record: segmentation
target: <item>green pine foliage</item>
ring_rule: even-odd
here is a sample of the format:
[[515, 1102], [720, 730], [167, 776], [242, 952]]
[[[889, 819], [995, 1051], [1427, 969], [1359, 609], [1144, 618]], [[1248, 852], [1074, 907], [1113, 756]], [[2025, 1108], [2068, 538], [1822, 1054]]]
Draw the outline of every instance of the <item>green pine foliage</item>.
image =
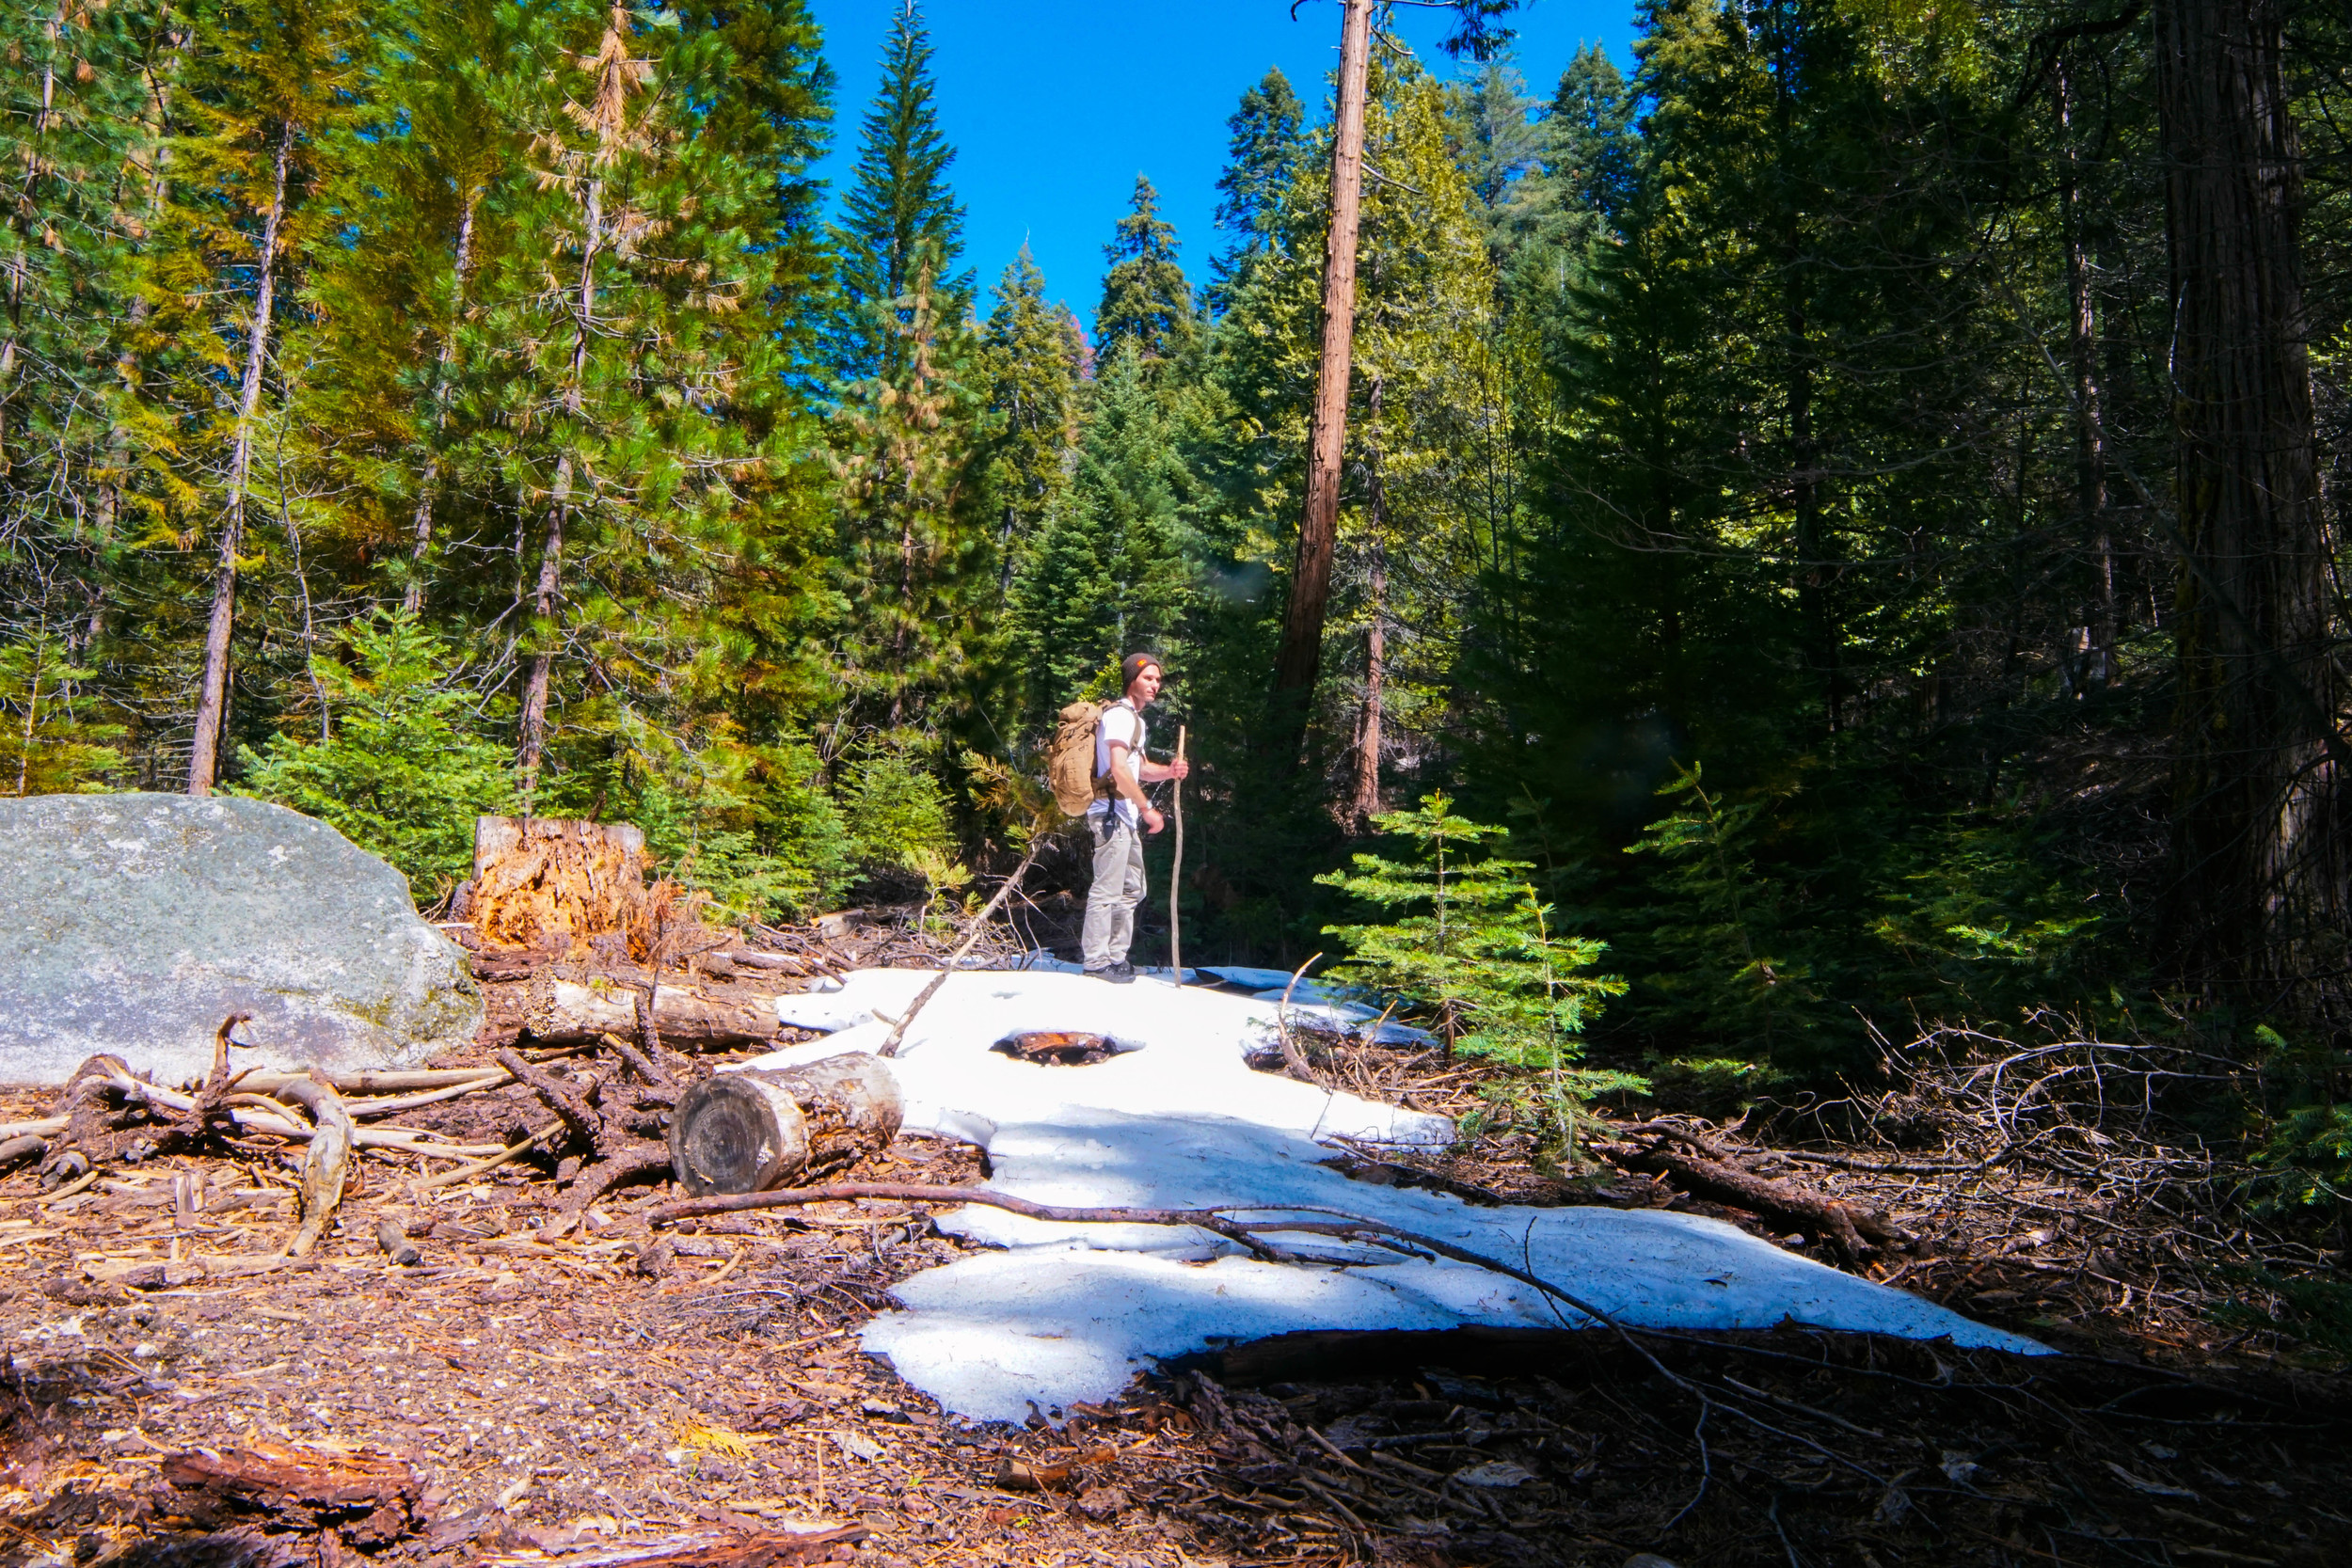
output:
[[1186, 663], [1183, 626], [1191, 583], [1184, 513], [1188, 480], [1176, 439], [1176, 420], [1151, 383], [1144, 355], [1120, 352], [1096, 384], [1073, 475], [1020, 558], [1009, 592], [1011, 657], [1025, 676], [1029, 718], [1040, 726], [1095, 671], [1138, 647], [1158, 651], [1178, 671]]
[[1282, 228], [1282, 208], [1289, 192], [1295, 168], [1305, 149], [1304, 106], [1283, 72], [1270, 67], [1264, 78], [1243, 93], [1237, 111], [1227, 121], [1230, 136], [1229, 160], [1216, 185], [1221, 196], [1214, 215], [1217, 226], [1234, 236], [1232, 248], [1215, 263], [1219, 280], [1229, 279], [1243, 257], [1264, 250]]
[[386, 612], [345, 627], [333, 652], [317, 657], [313, 673], [324, 693], [323, 733], [307, 739], [283, 732], [243, 757], [244, 783], [236, 793], [278, 803], [320, 819], [404, 873], [421, 902], [438, 901], [471, 865], [474, 817], [511, 811], [517, 797], [511, 752], [484, 734], [468, 691], [448, 679], [453, 661], [447, 648], [405, 610]]
[[1179, 248], [1173, 226], [1157, 216], [1158, 194], [1148, 179], [1138, 174], [1128, 213], [1119, 220], [1115, 238], [1104, 250], [1109, 264], [1096, 318], [1095, 349], [1105, 361], [1122, 351], [1151, 364], [1181, 355], [1194, 340], [1195, 326], [1190, 288], [1178, 261]]
[[889, 732], [933, 731], [967, 700], [983, 633], [982, 613], [993, 595], [988, 531], [973, 515], [974, 427], [980, 410], [965, 378], [975, 371], [977, 346], [963, 324], [942, 316], [924, 272], [890, 328], [903, 346], [883, 357], [896, 369], [854, 385], [834, 414], [834, 446], [840, 481], [841, 526], [836, 551], [847, 614], [834, 659], [845, 690], [847, 713], [834, 729], [864, 723]]
[[1092, 368], [1089, 348], [1067, 307], [1046, 301], [1043, 277], [1025, 245], [994, 288], [982, 339], [990, 384], [988, 409], [990, 424], [984, 446], [989, 503], [985, 512], [995, 523], [997, 561], [1007, 570], [1067, 487], [1080, 431], [1083, 386]]
[[116, 360], [123, 317], [134, 297], [135, 247], [153, 143], [143, 132], [145, 51], [163, 23], [155, 8], [129, 5], [14, 7], [0, 26], [8, 61], [0, 77], [0, 177], [7, 194], [0, 222], [0, 622], [38, 641], [44, 626], [87, 616], [118, 562], [124, 528], [122, 491], [128, 459]]
[[19, 797], [55, 793], [101, 791], [107, 787], [105, 780], [121, 769], [122, 758], [117, 744], [124, 730], [92, 717], [93, 705], [83, 693], [95, 672], [73, 663], [61, 638], [38, 634], [0, 646], [0, 793]]
[[912, 870], [943, 863], [955, 844], [950, 799], [931, 771], [905, 748], [887, 746], [871, 749], [850, 766], [842, 794], [842, 812], [861, 858], [873, 864]]
[[1706, 787], [1702, 767], [1679, 768], [1658, 794], [1678, 804], [1669, 815], [1649, 825], [1626, 852], [1656, 854], [1669, 868], [1652, 883], [1661, 896], [1661, 923], [1648, 933], [1656, 951], [1672, 955], [1677, 964], [1645, 977], [1665, 1009], [1679, 1010], [1692, 1025], [1730, 1030], [1723, 1044], [1767, 1059], [1797, 1053], [1799, 1040], [1820, 1025], [1823, 997], [1814, 983], [1813, 966], [1788, 945], [1791, 939], [1784, 885], [1759, 876], [1752, 851], [1765, 819], [1793, 793], [1757, 793], [1737, 801]]
[[[1480, 851], [1508, 831], [1453, 815], [1454, 800], [1432, 791], [1415, 808], [1382, 814], [1374, 822], [1382, 833], [1406, 841], [1413, 858], [1401, 861], [1360, 851], [1351, 857], [1354, 870], [1330, 872], [1316, 879], [1392, 915], [1383, 923], [1327, 927], [1325, 933], [1344, 942], [1350, 956], [1330, 973], [1396, 995], [1440, 1036], [1448, 1049], [1559, 1074], [1581, 1053], [1581, 1035], [1602, 998], [1624, 991], [1622, 980], [1581, 973], [1599, 960], [1605, 943], [1556, 933], [1531, 880], [1532, 863]], [[1565, 1073], [1580, 1094], [1626, 1085], [1623, 1075]]]
[[902, 372], [910, 307], [919, 277], [929, 275], [922, 290], [938, 320], [960, 319], [974, 293], [970, 274], [959, 272], [964, 212], [945, 177], [957, 153], [938, 129], [931, 64], [933, 50], [917, 4], [903, 0], [883, 48], [883, 80], [862, 123], [859, 160], [833, 240], [839, 258], [839, 320], [829, 349], [834, 374], [843, 383]]

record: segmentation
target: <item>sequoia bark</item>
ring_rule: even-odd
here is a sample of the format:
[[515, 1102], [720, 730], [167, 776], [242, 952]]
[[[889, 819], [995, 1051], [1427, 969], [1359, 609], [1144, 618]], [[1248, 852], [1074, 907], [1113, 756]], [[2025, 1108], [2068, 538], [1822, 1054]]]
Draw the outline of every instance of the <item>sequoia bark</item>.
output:
[[2302, 196], [2297, 142], [2281, 68], [2283, 6], [2277, 0], [2168, 0], [2154, 8], [2155, 74], [2165, 174], [2173, 310], [2179, 580], [2170, 955], [2183, 980], [2261, 1011], [2304, 1012], [2321, 998], [2316, 974], [2339, 971], [2344, 867], [2335, 795], [2346, 753], [2334, 726], [2344, 691], [2329, 654], [2328, 531], [2316, 499], [2312, 393], [2298, 237]]
[[1345, 0], [1330, 193], [1330, 214], [1323, 288], [1323, 337], [1302, 521], [1274, 681], [1278, 703], [1277, 730], [1288, 751], [1295, 752], [1317, 678], [1334, 550], [1352, 367], [1352, 342], [1372, 0]]

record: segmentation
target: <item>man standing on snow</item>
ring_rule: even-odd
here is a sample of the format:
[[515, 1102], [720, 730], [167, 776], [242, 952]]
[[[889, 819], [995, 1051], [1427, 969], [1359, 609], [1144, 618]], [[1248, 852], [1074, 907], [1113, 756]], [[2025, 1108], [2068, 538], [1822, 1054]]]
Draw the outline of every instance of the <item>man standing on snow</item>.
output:
[[1141, 785], [1186, 777], [1189, 766], [1182, 760], [1165, 766], [1146, 760], [1143, 709], [1154, 700], [1163, 683], [1162, 664], [1154, 656], [1136, 652], [1121, 661], [1124, 696], [1103, 708], [1096, 726], [1094, 777], [1109, 784], [1109, 798], [1096, 800], [1088, 810], [1088, 823], [1093, 845], [1093, 876], [1083, 927], [1083, 961], [1087, 974], [1116, 983], [1132, 982], [1136, 973], [1126, 958], [1133, 934], [1135, 910], [1147, 892], [1143, 847], [1144, 832], [1157, 834], [1165, 827], [1162, 814], [1146, 800]]

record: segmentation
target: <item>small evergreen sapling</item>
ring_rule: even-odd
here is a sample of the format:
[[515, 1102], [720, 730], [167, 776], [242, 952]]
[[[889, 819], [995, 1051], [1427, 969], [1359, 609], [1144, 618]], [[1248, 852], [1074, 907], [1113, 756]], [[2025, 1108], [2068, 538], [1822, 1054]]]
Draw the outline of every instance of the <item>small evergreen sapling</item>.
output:
[[321, 739], [308, 741], [280, 733], [262, 751], [242, 750], [243, 795], [281, 804], [329, 823], [351, 841], [403, 871], [421, 902], [437, 899], [470, 868], [475, 816], [507, 812], [517, 796], [510, 751], [468, 729], [469, 692], [442, 684], [448, 656], [441, 643], [405, 609], [351, 625], [338, 638], [350, 663], [322, 656], [312, 665], [332, 718]]
[[119, 769], [124, 762], [117, 744], [125, 732], [123, 726], [95, 721], [88, 715], [89, 703], [79, 694], [79, 686], [92, 679], [95, 672], [76, 665], [61, 641], [45, 633], [0, 648], [0, 795], [20, 797], [57, 793], [103, 791], [103, 777]]
[[1410, 840], [1419, 851], [1409, 863], [1361, 852], [1353, 857], [1355, 870], [1329, 873], [1316, 879], [1397, 915], [1384, 924], [1327, 927], [1353, 954], [1332, 973], [1397, 993], [1438, 1032], [1450, 1049], [1548, 1073], [1561, 1098], [1639, 1085], [1624, 1074], [1567, 1069], [1581, 1051], [1580, 1034], [1588, 1012], [1601, 998], [1624, 990], [1621, 979], [1584, 974], [1605, 949], [1601, 942], [1555, 934], [1529, 879], [1530, 863], [1476, 852], [1480, 844], [1508, 831], [1451, 815], [1452, 800], [1440, 792], [1430, 794], [1414, 810], [1385, 813], [1372, 819], [1383, 832]]
[[1794, 791], [1763, 791], [1739, 801], [1705, 787], [1701, 765], [1694, 762], [1654, 793], [1682, 802], [1677, 810], [1648, 827], [1626, 854], [1655, 853], [1668, 867], [1657, 881], [1670, 898], [1652, 935], [1660, 949], [1678, 960], [1645, 985], [1656, 987], [1677, 1008], [1687, 1008], [1711, 1029], [1735, 1036], [1740, 1047], [1768, 1055], [1814, 1028], [1821, 997], [1813, 985], [1813, 967], [1781, 947], [1787, 933], [1780, 889], [1759, 874], [1748, 848], [1764, 816]]

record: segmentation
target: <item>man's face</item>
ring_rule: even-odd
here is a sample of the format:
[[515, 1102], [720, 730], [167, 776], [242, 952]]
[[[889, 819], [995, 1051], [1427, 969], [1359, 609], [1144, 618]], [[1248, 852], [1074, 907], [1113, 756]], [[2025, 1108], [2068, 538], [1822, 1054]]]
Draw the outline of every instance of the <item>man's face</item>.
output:
[[1128, 689], [1128, 696], [1137, 708], [1141, 708], [1154, 700], [1162, 686], [1162, 670], [1157, 664], [1144, 666]]

